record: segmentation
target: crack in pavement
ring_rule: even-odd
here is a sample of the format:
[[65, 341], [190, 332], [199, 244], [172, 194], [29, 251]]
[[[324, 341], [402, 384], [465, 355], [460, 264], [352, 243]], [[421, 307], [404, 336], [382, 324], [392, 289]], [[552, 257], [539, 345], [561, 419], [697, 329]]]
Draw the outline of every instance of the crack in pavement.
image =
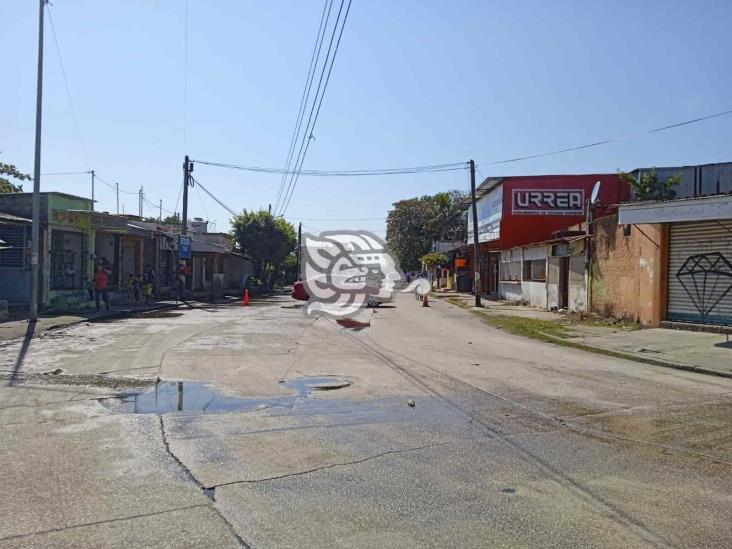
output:
[[[171, 449], [167, 438], [163, 416], [158, 416], [163, 445], [165, 450], [174, 461], [178, 464], [190, 481], [194, 483], [197, 487], [201, 489], [205, 496], [214, 501], [210, 494], [210, 489], [205, 487], [193, 474], [190, 470]], [[210, 505], [229, 528], [232, 534], [242, 547], [249, 549], [250, 545], [246, 543], [236, 531], [232, 525], [215, 505]]]
[[0, 541], [4, 541], [23, 538], [31, 536], [62, 532], [67, 530], [125, 521], [154, 516], [180, 511], [203, 507], [207, 507], [207, 504], [198, 504], [176, 508], [116, 518], [89, 522], [44, 530], [32, 532], [24, 534], [18, 534], [0, 538]]
[[217, 484], [206, 488], [206, 490], [214, 490], [219, 487], [240, 484], [250, 484], [299, 476], [323, 470], [337, 467], [354, 465], [359, 464], [385, 456], [434, 448], [454, 444], [468, 439], [461, 439], [446, 442], [396, 450], [386, 451], [356, 460], [331, 464], [318, 467], [303, 471], [294, 472], [276, 476], [258, 479], [233, 481]]

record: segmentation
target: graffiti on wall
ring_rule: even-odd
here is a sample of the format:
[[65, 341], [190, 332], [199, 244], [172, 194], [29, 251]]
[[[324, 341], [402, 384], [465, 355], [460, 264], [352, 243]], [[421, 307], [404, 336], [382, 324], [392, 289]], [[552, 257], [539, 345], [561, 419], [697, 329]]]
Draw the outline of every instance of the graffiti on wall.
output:
[[89, 229], [89, 214], [74, 212], [66, 210], [52, 209], [51, 212], [51, 224], [61, 225], [83, 229]]
[[676, 274], [678, 280], [692, 301], [695, 307], [701, 316], [707, 316], [732, 290], [732, 264], [721, 252], [709, 252], [690, 256], [686, 259]]

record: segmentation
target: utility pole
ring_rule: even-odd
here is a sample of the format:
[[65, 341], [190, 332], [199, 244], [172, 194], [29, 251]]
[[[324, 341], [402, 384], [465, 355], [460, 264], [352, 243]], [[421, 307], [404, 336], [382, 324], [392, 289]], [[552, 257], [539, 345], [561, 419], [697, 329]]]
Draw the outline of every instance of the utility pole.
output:
[[116, 210], [118, 216], [119, 214], [119, 184], [117, 183], [115, 183], [116, 193]]
[[41, 158], [42, 99], [43, 60], [44, 16], [44, 11], [47, 0], [40, 0], [39, 5], [38, 65], [37, 72], [36, 124], [35, 129], [34, 187], [32, 203], [32, 244], [31, 267], [31, 284], [29, 302], [29, 318], [31, 322], [35, 322], [38, 316], [39, 271], [40, 229], [40, 182]]
[[479, 233], [478, 226], [478, 219], [476, 203], [475, 174], [475, 163], [471, 158], [470, 163], [471, 202], [473, 231], [474, 265], [474, 283], [475, 307], [481, 307], [480, 286], [480, 253], [478, 237]]
[[193, 170], [193, 165], [190, 161], [188, 155], [185, 155], [183, 167], [183, 200], [181, 226], [181, 234], [179, 238], [179, 244], [178, 249], [179, 255], [178, 259], [179, 265], [182, 269], [181, 279], [180, 281], [181, 287], [179, 291], [180, 295], [179, 298], [183, 299], [187, 282], [187, 257], [181, 257], [181, 249], [185, 239], [190, 250], [190, 239], [185, 238], [187, 234], [188, 200], [188, 190], [191, 180], [191, 173]]
[[138, 198], [138, 214], [141, 220], [143, 216], [143, 187], [141, 186], [139, 191]]
[[296, 264], [297, 268], [296, 271], [297, 275], [297, 279], [300, 280], [301, 278], [300, 272], [301, 254], [302, 224], [300, 221], [298, 228], [298, 243], [296, 259]]
[[187, 154], [184, 160], [184, 164], [183, 168], [184, 172], [183, 187], [183, 196], [182, 217], [181, 234], [186, 236], [187, 232], [188, 203], [188, 189], [190, 182], [190, 174], [193, 170]]
[[159, 221], [162, 222], [162, 199], [160, 199], [159, 202]]
[[95, 171], [91, 169], [91, 196], [92, 204], [91, 208], [93, 212], [94, 209], [95, 193]]

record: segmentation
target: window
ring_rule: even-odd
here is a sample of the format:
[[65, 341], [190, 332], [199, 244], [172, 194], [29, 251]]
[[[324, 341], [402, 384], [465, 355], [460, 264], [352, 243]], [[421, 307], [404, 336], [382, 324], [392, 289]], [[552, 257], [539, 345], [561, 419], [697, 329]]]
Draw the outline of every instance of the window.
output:
[[27, 268], [27, 263], [25, 257], [27, 237], [28, 237], [26, 227], [22, 225], [0, 225], [0, 240], [4, 241], [8, 248], [0, 249], [0, 268], [5, 269], [22, 269]]
[[536, 260], [526, 260], [523, 264], [523, 279], [527, 281], [546, 281], [546, 259], [538, 259]]
[[521, 261], [510, 261], [508, 262], [502, 262], [500, 265], [500, 275], [502, 281], [521, 281]]

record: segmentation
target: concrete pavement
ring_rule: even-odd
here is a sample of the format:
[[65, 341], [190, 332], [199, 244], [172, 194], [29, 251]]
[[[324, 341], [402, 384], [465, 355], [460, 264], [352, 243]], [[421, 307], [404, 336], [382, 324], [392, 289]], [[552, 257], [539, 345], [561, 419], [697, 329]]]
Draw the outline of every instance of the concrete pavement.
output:
[[[400, 296], [393, 305], [361, 313], [364, 330], [346, 329], [324, 318], [309, 319], [288, 299], [261, 300], [246, 308], [225, 304], [55, 330], [24, 347], [22, 340], [4, 342], [0, 348], [0, 473], [9, 483], [0, 510], [0, 546], [218, 546], [245, 543], [253, 547], [497, 546], [582, 547], [728, 546], [732, 536], [732, 487], [729, 456], [732, 445], [732, 380], [646, 365], [521, 338], [484, 325], [473, 313], [440, 301], [425, 309], [409, 296]], [[141, 393], [159, 378], [176, 382], [179, 393], [155, 393], [156, 403], [172, 411], [163, 415], [125, 414], [112, 397], [132, 390], [124, 384], [139, 383]], [[309, 376], [330, 376], [352, 382], [342, 389], [300, 393], [288, 382]], [[227, 413], [199, 413], [211, 404], [210, 399], [242, 404]], [[204, 398], [194, 382], [210, 382], [218, 393]]]
[[35, 324], [29, 322], [27, 318], [14, 319], [0, 322], [0, 341], [13, 339], [40, 334], [47, 331], [70, 326], [84, 322], [90, 322], [120, 318], [134, 314], [150, 311], [174, 308], [181, 304], [175, 301], [160, 301], [149, 304], [115, 306], [109, 311], [104, 310], [98, 311], [92, 309], [64, 314], [41, 314]]
[[[614, 353], [621, 357], [673, 368], [732, 378], [732, 341], [729, 334], [664, 328], [642, 329], [629, 325], [597, 322], [591, 320], [586, 322], [574, 317], [501, 301], [484, 299], [482, 313], [490, 315], [502, 315], [536, 320], [556, 322], [565, 328], [566, 337], [557, 339], [561, 342], [591, 350]], [[473, 298], [470, 294], [449, 292], [438, 294], [442, 299], [450, 297], [459, 299], [466, 307], [471, 307]]]

